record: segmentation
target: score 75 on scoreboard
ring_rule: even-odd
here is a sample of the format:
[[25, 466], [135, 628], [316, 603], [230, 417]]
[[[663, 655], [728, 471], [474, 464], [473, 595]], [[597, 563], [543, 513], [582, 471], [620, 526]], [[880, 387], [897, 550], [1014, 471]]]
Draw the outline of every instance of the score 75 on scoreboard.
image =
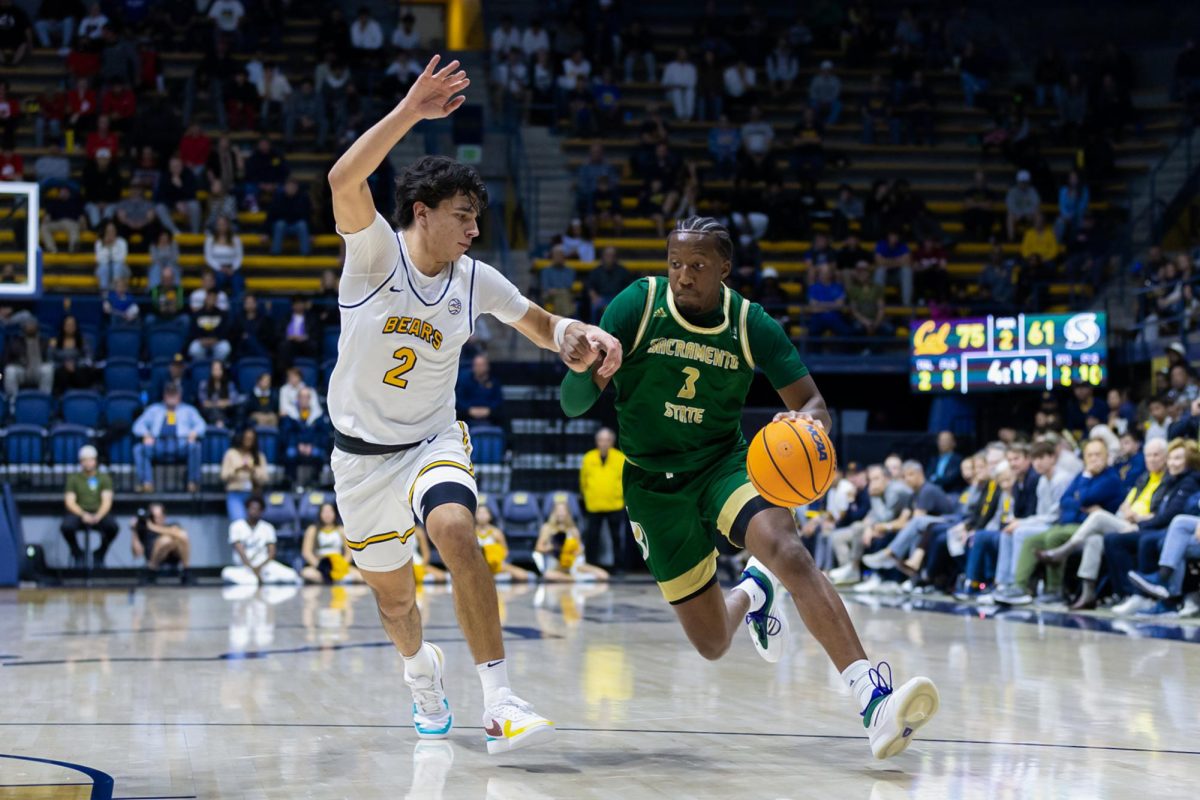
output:
[[1017, 389], [1048, 390], [1072, 387], [1081, 384], [1099, 386], [1107, 381], [1106, 314], [1085, 312], [1073, 314], [1022, 314], [936, 320], [914, 320], [912, 324], [910, 386], [914, 393], [968, 393]]

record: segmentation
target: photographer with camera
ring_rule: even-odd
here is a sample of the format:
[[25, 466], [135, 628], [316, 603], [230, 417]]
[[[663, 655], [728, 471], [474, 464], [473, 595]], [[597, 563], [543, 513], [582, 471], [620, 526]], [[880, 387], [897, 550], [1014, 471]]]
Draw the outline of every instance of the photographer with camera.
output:
[[131, 521], [133, 556], [146, 559], [145, 582], [154, 583], [158, 569], [165, 563], [176, 563], [180, 565], [181, 584], [190, 585], [194, 582], [189, 570], [190, 542], [187, 532], [181, 527], [166, 519], [162, 503], [151, 503], [147, 508], [138, 510], [137, 514]]

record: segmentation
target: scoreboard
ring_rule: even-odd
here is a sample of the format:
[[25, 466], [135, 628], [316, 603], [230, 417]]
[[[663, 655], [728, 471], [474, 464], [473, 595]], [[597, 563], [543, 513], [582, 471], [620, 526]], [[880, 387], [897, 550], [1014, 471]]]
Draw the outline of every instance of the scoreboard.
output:
[[1083, 312], [1074, 314], [1021, 314], [935, 320], [913, 320], [910, 353], [910, 386], [913, 393], [926, 394], [955, 392], [966, 394], [983, 391], [1001, 391], [1019, 389], [1050, 390], [1083, 384], [1099, 386], [1107, 382], [1107, 322], [1105, 313]]

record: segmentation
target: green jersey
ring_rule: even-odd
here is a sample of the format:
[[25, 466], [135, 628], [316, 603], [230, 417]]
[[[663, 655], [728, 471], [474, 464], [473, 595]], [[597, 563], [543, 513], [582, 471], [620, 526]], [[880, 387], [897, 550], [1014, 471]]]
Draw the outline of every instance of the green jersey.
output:
[[703, 319], [688, 320], [676, 309], [667, 278], [651, 277], [637, 280], [612, 300], [599, 325], [622, 343], [624, 361], [613, 378], [623, 453], [637, 467], [650, 472], [691, 472], [746, 444], [741, 432], [741, 417], [756, 365], [762, 368], [774, 388], [780, 389], [809, 374], [782, 327], [759, 306], [724, 286], [720, 306]]

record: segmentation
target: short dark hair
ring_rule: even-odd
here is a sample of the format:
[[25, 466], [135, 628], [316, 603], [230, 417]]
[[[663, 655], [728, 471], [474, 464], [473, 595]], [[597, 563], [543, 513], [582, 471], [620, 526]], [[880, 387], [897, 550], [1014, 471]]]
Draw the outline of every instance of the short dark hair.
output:
[[709, 217], [691, 216], [678, 221], [676, 227], [672, 233], [691, 233], [704, 234], [712, 236], [723, 260], [733, 260], [733, 243], [728, 229], [715, 218]]
[[1045, 441], [1037, 441], [1029, 449], [1029, 456], [1034, 460], [1048, 456], [1057, 454], [1057, 446], [1051, 442]]
[[253, 495], [244, 502], [247, 509], [252, 505], [257, 505], [260, 509], [265, 510], [265, 501], [257, 495]]
[[410, 227], [414, 221], [413, 204], [419, 201], [430, 207], [435, 207], [441, 202], [461, 192], [471, 198], [477, 215], [481, 215], [488, 205], [488, 192], [484, 182], [475, 169], [444, 156], [425, 156], [413, 162], [403, 169], [396, 179], [396, 224], [403, 229]]
[[1123, 437], [1127, 436], [1138, 443], [1143, 443], [1144, 438], [1141, 430], [1136, 427], [1130, 426], [1120, 435]]

